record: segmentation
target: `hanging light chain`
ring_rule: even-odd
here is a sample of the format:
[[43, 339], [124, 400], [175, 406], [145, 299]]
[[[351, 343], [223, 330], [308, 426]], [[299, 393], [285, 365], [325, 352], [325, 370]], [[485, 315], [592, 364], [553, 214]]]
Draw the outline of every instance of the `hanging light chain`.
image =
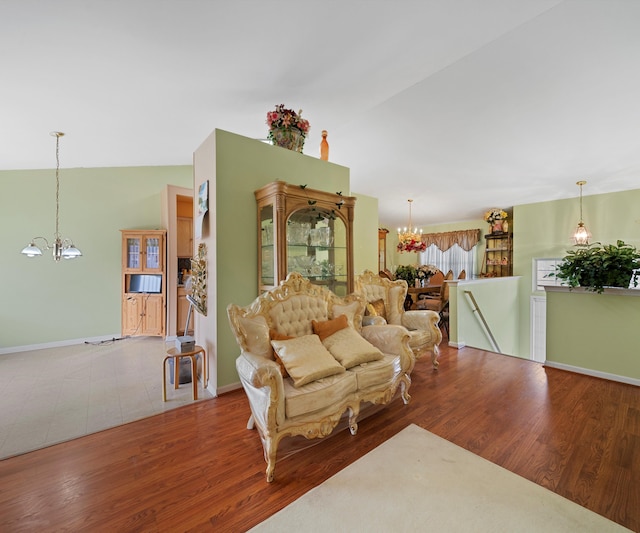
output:
[[580, 222], [583, 222], [583, 212], [582, 199], [583, 185], [587, 183], [586, 182], [585, 180], [581, 180], [576, 183], [580, 186]]
[[61, 132], [51, 132], [51, 135], [56, 137], [56, 209], [55, 232], [55, 239], [60, 239], [59, 226], [59, 187], [60, 189], [59, 180], [59, 170], [60, 166], [59, 161], [59, 138], [65, 134]]

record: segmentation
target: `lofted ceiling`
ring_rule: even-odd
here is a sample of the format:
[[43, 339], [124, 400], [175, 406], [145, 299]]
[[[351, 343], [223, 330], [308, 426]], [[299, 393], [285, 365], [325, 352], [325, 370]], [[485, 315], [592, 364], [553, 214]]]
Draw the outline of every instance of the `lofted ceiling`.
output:
[[303, 112], [312, 125], [304, 153], [317, 158], [321, 129], [329, 130], [330, 160], [350, 168], [352, 191], [378, 197], [381, 223], [391, 228], [407, 223], [409, 197], [413, 199], [413, 222], [420, 225], [478, 219], [486, 209], [578, 196], [577, 179], [587, 179], [584, 195], [640, 188], [640, 0], [623, 0], [279, 0], [1, 0], [0, 7], [1, 82], [0, 87], [0, 170], [55, 167], [53, 129], [66, 132], [60, 151], [62, 168], [191, 164], [193, 152], [215, 127], [260, 140], [266, 137], [265, 113], [279, 103]]

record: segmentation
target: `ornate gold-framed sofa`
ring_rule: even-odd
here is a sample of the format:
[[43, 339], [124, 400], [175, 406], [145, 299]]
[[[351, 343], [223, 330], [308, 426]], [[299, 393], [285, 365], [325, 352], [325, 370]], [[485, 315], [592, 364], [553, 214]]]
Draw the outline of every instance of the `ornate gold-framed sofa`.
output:
[[354, 294], [341, 298], [322, 286], [315, 285], [294, 271], [275, 288], [262, 294], [246, 307], [230, 304], [227, 309], [230, 325], [241, 351], [236, 361], [236, 368], [250, 404], [251, 413], [247, 428], [257, 427], [262, 441], [267, 468], [266, 477], [269, 482], [273, 480], [278, 446], [283, 437], [301, 435], [309, 439], [329, 436], [345, 414], [352, 435], [356, 435], [358, 417], [364, 406], [388, 404], [399, 393], [405, 404], [409, 402], [410, 375], [415, 365], [415, 356], [409, 345], [409, 332], [402, 326], [375, 325], [361, 328], [366, 303], [361, 296]]
[[[442, 340], [442, 333], [438, 325], [440, 318], [439, 313], [429, 310], [405, 310], [404, 305], [408, 288], [407, 282], [403, 280], [391, 280], [366, 269], [362, 274], [355, 277], [355, 293], [364, 297], [370, 311], [369, 316], [365, 317], [365, 324], [390, 324], [403, 326], [409, 330], [410, 338], [410, 345], [416, 357], [419, 358], [431, 351], [431, 358], [434, 368], [438, 368], [439, 345]], [[384, 320], [380, 321], [381, 316]]]

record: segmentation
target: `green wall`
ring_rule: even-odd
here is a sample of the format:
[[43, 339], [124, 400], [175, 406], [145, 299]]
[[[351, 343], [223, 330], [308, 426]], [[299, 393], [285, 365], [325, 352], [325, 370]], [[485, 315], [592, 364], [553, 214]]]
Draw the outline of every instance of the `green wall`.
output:
[[[579, 198], [568, 199], [514, 206], [514, 219], [516, 223], [514, 231], [514, 274], [521, 276], [519, 288], [520, 315], [519, 328], [521, 333], [518, 353], [529, 358], [530, 346], [530, 296], [534, 294], [539, 295], [544, 293], [533, 291], [532, 282], [533, 258], [562, 258], [572, 246], [571, 237], [579, 219]], [[640, 189], [627, 191], [587, 196], [583, 196], [583, 215], [585, 224], [593, 236], [592, 242], [614, 243], [619, 239], [636, 246], [640, 247]]]
[[[207, 330], [197, 332], [214, 345], [217, 370], [217, 387], [224, 387], [238, 382], [235, 364], [239, 350], [228, 324], [226, 308], [230, 303], [248, 305], [258, 296], [257, 265], [257, 231], [255, 190], [277, 179], [293, 184], [305, 184], [311, 188], [357, 196], [354, 224], [355, 251], [355, 272], [365, 268], [377, 268], [377, 201], [371, 197], [361, 196], [350, 190], [348, 168], [263, 143], [259, 141], [216, 129], [195, 153], [196, 185], [203, 179], [209, 179], [211, 188], [215, 182], [215, 226], [218, 232], [205, 239], [209, 247], [215, 247], [216, 279], [209, 282], [209, 288], [215, 287], [216, 295], [209, 294], [209, 302], [215, 302], [215, 310], [207, 318], [205, 328], [211, 328], [212, 335]], [[208, 169], [208, 163], [200, 161], [199, 157], [215, 157], [215, 176], [199, 175], [199, 168]]]
[[605, 377], [619, 376], [633, 379], [636, 385], [640, 383], [640, 361], [638, 357], [640, 342], [640, 294], [626, 296], [620, 294], [632, 292], [618, 289], [610, 289], [601, 294], [586, 292], [578, 289], [571, 291], [565, 290], [561, 292], [556, 290], [547, 292], [547, 329], [546, 360], [552, 366], [568, 369], [579, 369]]
[[[469, 346], [490, 351], [498, 351], [504, 354], [513, 355], [518, 353], [519, 332], [518, 327], [518, 317], [520, 312], [518, 298], [519, 277], [505, 277], [459, 281], [450, 289], [450, 343], [457, 346]], [[480, 316], [480, 311], [497, 345], [497, 349], [493, 344]], [[475, 300], [479, 313], [475, 308], [470, 296], [464, 292], [469, 291]]]
[[0, 171], [0, 220], [5, 250], [0, 256], [0, 291], [3, 297], [0, 312], [0, 349], [119, 335], [121, 330], [121, 228], [155, 229], [161, 226], [161, 190], [168, 184], [192, 187], [192, 166], [171, 167], [141, 167], [60, 169], [60, 231], [64, 237], [72, 238], [84, 255], [78, 260], [54, 262], [48, 251], [38, 258], [28, 258], [19, 253], [34, 236], [43, 236], [51, 242], [55, 229], [55, 170], [30, 170]]

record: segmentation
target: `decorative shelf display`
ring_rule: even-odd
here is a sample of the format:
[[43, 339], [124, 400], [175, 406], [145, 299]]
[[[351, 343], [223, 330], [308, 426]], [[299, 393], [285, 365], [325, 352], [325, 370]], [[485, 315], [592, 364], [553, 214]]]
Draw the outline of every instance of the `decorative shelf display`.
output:
[[294, 185], [279, 181], [268, 184], [255, 192], [258, 211], [258, 276], [259, 290], [263, 292], [276, 286], [291, 272], [298, 272], [315, 284], [325, 286], [338, 295], [345, 296], [353, 291], [353, 222], [356, 198], [308, 188], [304, 185]]
[[493, 233], [485, 235], [485, 251], [482, 270], [482, 277], [504, 277], [513, 275], [512, 255], [513, 245], [513, 233], [502, 232], [500, 233]]

